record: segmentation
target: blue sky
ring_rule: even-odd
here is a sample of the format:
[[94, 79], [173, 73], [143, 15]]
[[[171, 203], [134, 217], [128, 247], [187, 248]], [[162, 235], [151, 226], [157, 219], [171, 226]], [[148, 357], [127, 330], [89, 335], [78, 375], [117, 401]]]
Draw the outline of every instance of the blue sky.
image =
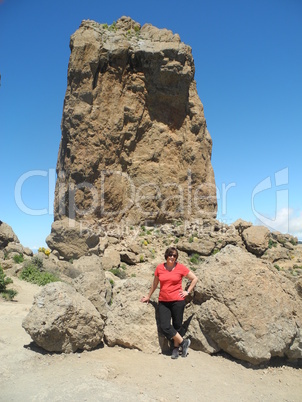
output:
[[107, 2], [96, 0], [51, 1], [31, 0], [0, 0], [0, 65], [1, 81], [0, 94], [1, 176], [0, 219], [12, 226], [22, 244], [33, 249], [45, 245], [45, 239], [50, 232], [53, 219], [53, 198], [55, 179], [55, 169], [61, 135], [60, 127], [63, 103], [67, 82], [67, 70], [70, 53], [69, 40], [84, 18], [110, 24], [123, 15], [129, 16], [141, 24], [150, 23], [160, 28], [167, 28], [180, 35], [182, 41], [191, 46], [196, 68], [195, 78], [200, 98], [204, 106], [208, 129], [213, 140], [212, 162], [215, 174], [219, 207], [218, 219], [229, 224], [240, 218], [256, 224], [267, 224], [271, 229], [291, 233], [302, 239], [302, 157], [302, 0], [199, 0], [184, 2], [168, 0], [138, 1], [134, 0]]

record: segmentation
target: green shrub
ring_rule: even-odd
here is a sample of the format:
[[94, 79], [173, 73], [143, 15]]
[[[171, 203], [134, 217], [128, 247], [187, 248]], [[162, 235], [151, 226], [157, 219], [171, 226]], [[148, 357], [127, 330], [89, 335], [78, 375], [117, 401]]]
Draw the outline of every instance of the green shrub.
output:
[[22, 263], [24, 260], [24, 259], [22, 254], [16, 254], [18, 255], [14, 255], [13, 258], [14, 262], [20, 264], [18, 263]]
[[198, 264], [200, 261], [200, 256], [197, 254], [193, 254], [190, 258], [190, 262], [193, 264]]
[[155, 259], [156, 255], [156, 251], [153, 249], [150, 250], [150, 251], [152, 259]]
[[119, 268], [113, 268], [109, 271], [113, 274], [121, 279], [125, 279], [126, 277], [126, 272], [122, 270]]
[[1, 295], [3, 298], [9, 301], [13, 300], [13, 298], [19, 293], [16, 290], [12, 289], [6, 289], [5, 292], [2, 292]]
[[277, 247], [277, 242], [276, 242], [271, 239], [269, 239], [268, 246], [268, 248]]
[[279, 272], [281, 270], [280, 266], [278, 264], [274, 264], [274, 266]]
[[213, 255], [217, 254], [220, 250], [216, 248], [212, 251], [211, 255], [212, 254]]
[[36, 284], [40, 286], [43, 286], [49, 283], [54, 282], [61, 281], [58, 277], [53, 274], [49, 272], [41, 272], [37, 266], [32, 263], [31, 264], [27, 264], [22, 270], [20, 275], [20, 279]]
[[115, 20], [108, 28], [109, 31], [116, 31], [117, 29]]
[[298, 242], [297, 240], [292, 238], [290, 241], [290, 243], [294, 246], [295, 246], [299, 243]]
[[0, 265], [0, 292], [6, 290], [6, 286], [11, 283], [13, 282], [11, 278], [7, 277], [3, 270], [3, 269]]
[[35, 266], [41, 271], [43, 267], [43, 259], [37, 255], [35, 256], [33, 256], [31, 260], [31, 263]]
[[0, 265], [0, 292], [1, 296], [7, 300], [11, 300], [17, 295], [17, 291], [16, 291], [12, 289], [6, 289], [6, 286], [11, 283], [13, 283], [13, 281], [11, 278], [7, 277], [3, 270], [3, 269]]

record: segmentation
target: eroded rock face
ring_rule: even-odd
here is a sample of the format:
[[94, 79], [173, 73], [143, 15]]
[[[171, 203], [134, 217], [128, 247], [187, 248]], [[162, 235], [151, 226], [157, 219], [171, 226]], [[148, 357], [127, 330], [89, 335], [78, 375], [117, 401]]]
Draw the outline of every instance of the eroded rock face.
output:
[[194, 77], [194, 63], [190, 47], [181, 42], [179, 36], [165, 29], [159, 29], [148, 24], [142, 26], [129, 18], [123, 17], [110, 27], [91, 21], [83, 21], [79, 29], [72, 35], [70, 43], [71, 52], [68, 70], [68, 84], [65, 98], [62, 122], [62, 135], [57, 166], [58, 177], [55, 195], [55, 221], [65, 216], [74, 219], [88, 219], [93, 222], [124, 221], [131, 223], [139, 223], [146, 220], [162, 223], [176, 218], [215, 217], [217, 208], [216, 189], [211, 160], [212, 141], [207, 129], [202, 104], [197, 93]]

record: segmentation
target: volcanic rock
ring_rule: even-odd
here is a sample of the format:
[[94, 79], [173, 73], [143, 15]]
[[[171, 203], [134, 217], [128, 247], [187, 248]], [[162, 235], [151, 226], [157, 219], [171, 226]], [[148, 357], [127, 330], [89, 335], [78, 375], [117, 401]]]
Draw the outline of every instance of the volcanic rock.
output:
[[[216, 255], [209, 258], [195, 273], [201, 279], [197, 284], [194, 296], [195, 309], [191, 309], [192, 321], [192, 347], [201, 350], [208, 351], [212, 349], [214, 351], [223, 350], [236, 358], [255, 364], [267, 361], [273, 356], [296, 358], [302, 359], [302, 339], [300, 334], [302, 311], [302, 304], [294, 285], [291, 281], [280, 275], [278, 271], [260, 259], [240, 248], [228, 245]], [[198, 327], [202, 334], [198, 336]]]
[[159, 29], [149, 24], [142, 26], [128, 17], [123, 17], [110, 26], [89, 20], [83, 21], [80, 27], [71, 37], [70, 46], [71, 52], [68, 70], [68, 82], [62, 120], [62, 135], [57, 165], [58, 176], [55, 193], [55, 221], [67, 215], [71, 219], [88, 220], [96, 225], [112, 221], [138, 224], [146, 220], [161, 223], [179, 218], [215, 217], [217, 208], [215, 180], [211, 163], [212, 140], [207, 128], [202, 104], [197, 93], [194, 77], [195, 69], [191, 48], [180, 40], [179, 36], [166, 29]]
[[63, 352], [67, 353], [79, 350], [90, 350], [102, 343], [104, 323], [96, 309], [91, 302], [80, 294], [70, 285], [60, 282], [57, 282], [46, 285], [39, 294], [35, 296], [33, 306], [23, 321], [22, 326], [26, 330], [37, 345], [50, 352]]

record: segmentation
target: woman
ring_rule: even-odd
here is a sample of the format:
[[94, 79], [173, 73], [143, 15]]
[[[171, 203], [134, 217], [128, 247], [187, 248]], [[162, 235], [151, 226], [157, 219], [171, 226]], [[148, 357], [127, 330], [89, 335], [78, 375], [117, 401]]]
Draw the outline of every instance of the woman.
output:
[[[183, 315], [185, 304], [185, 298], [194, 288], [198, 280], [194, 273], [190, 271], [187, 267], [177, 262], [178, 257], [178, 253], [177, 249], [173, 247], [169, 247], [165, 253], [166, 262], [158, 265], [155, 271], [153, 283], [149, 292], [148, 296], [143, 296], [141, 302], [149, 302], [152, 295], [160, 282], [159, 302], [158, 306], [160, 326], [165, 336], [174, 342], [174, 346], [171, 358], [175, 359], [179, 357], [179, 347], [182, 347], [182, 357], [186, 357], [191, 341], [182, 337], [182, 327]], [[191, 282], [187, 290], [182, 289], [182, 277], [187, 277]]]

